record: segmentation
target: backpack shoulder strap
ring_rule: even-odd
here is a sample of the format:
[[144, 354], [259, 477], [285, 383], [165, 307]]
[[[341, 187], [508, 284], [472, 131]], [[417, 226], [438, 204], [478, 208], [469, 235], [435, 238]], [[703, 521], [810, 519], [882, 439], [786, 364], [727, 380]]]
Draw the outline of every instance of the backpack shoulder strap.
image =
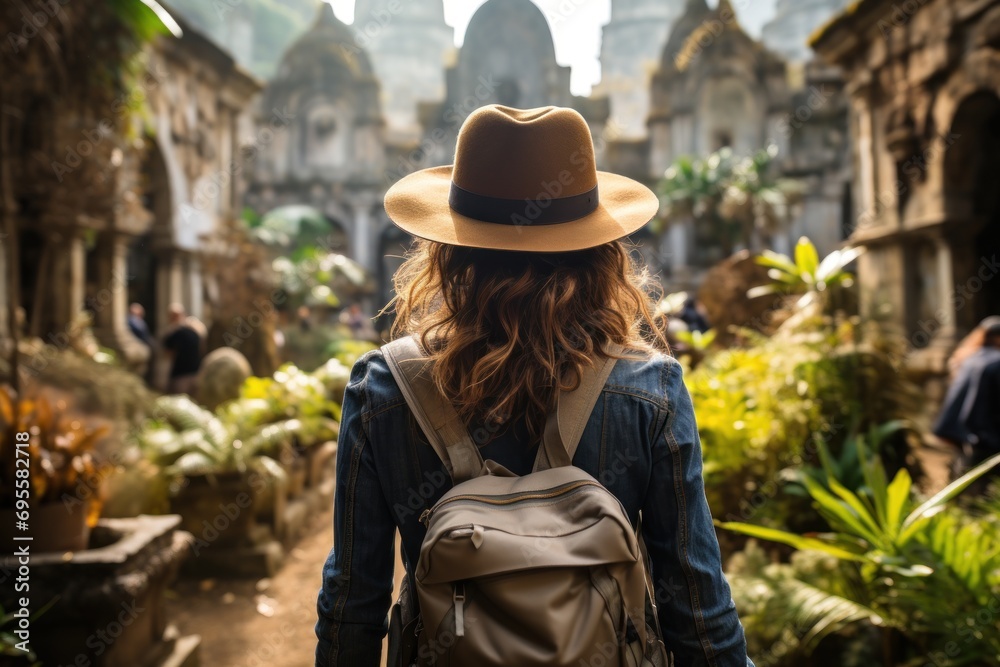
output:
[[[594, 366], [584, 368], [577, 388], [570, 392], [562, 392], [558, 395], [556, 408], [549, 416], [546, 423], [542, 445], [539, 449], [533, 469], [534, 473], [549, 468], [570, 466], [590, 416], [617, 361], [616, 356], [598, 357]], [[624, 350], [616, 345], [608, 351], [615, 355], [622, 355]]]
[[455, 485], [476, 476], [482, 468], [483, 460], [478, 448], [472, 440], [465, 425], [450, 402], [439, 392], [430, 375], [430, 363], [425, 352], [415, 337], [407, 336], [383, 346], [382, 350], [390, 370], [417, 422], [433, 448], [446, 467]]

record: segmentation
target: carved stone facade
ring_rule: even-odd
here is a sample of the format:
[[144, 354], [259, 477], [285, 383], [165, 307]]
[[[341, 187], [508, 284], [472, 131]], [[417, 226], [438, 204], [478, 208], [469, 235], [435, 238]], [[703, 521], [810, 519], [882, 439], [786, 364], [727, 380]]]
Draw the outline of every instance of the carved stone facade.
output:
[[608, 114], [607, 98], [583, 98], [574, 96], [570, 90], [570, 68], [556, 63], [554, 43], [545, 16], [531, 0], [489, 0], [472, 16], [455, 65], [446, 71], [447, 93], [443, 103], [422, 105], [421, 117], [425, 130], [423, 167], [447, 164], [452, 161], [458, 131], [467, 116], [476, 108], [493, 103], [522, 108], [531, 108], [553, 105], [576, 108], [588, 121], [595, 136], [601, 136]]
[[266, 87], [257, 108], [259, 126], [273, 128], [273, 139], [258, 147], [245, 203], [262, 214], [284, 205], [307, 204], [323, 213], [334, 231], [330, 250], [346, 253], [374, 273], [379, 273], [379, 259], [383, 254], [379, 240], [389, 223], [381, 204], [386, 187], [387, 142], [380, 100], [380, 86], [368, 52], [360, 47], [353, 31], [336, 17], [330, 5], [322, 4], [313, 26], [285, 53], [275, 78]]
[[[895, 4], [887, 0], [864, 0], [824, 29], [813, 44], [821, 56], [845, 70], [854, 143], [855, 223], [850, 239], [868, 250], [858, 261], [862, 311], [890, 319], [906, 334], [913, 352], [907, 357], [908, 366], [930, 379], [944, 378], [947, 358], [957, 342], [985, 316], [999, 314], [1000, 190], [995, 182], [1000, 171], [1000, 1], [948, 0]], [[933, 402], [940, 395], [932, 391], [928, 395]], [[931, 382], [939, 391], [944, 383]]]
[[[721, 0], [715, 8], [709, 8], [705, 0], [689, 0], [684, 13], [672, 30], [652, 85], [652, 107], [648, 124], [650, 136], [649, 178], [658, 178], [679, 156], [702, 156], [726, 147], [738, 155], [748, 155], [773, 143], [778, 149], [780, 175], [805, 181], [805, 200], [788, 228], [779, 231], [771, 240], [774, 250], [788, 252], [793, 238], [807, 234], [823, 253], [834, 250], [842, 240], [840, 230], [847, 164], [846, 116], [838, 74], [828, 68], [811, 66], [804, 81], [797, 84], [791, 79], [787, 62], [744, 32], [729, 1]], [[671, 220], [667, 232], [668, 256], [662, 267], [672, 289], [695, 287], [706, 269], [725, 257], [716, 230], [699, 228], [692, 219]]]
[[[222, 219], [240, 206], [242, 191], [239, 148], [254, 130], [245, 110], [247, 101], [259, 91], [259, 84], [211, 41], [182, 21], [183, 37], [160, 37], [147, 47], [146, 66], [131, 97], [111, 110], [123, 118], [140, 104], [146, 108], [138, 145], [107, 119], [89, 121], [70, 113], [43, 113], [30, 119], [28, 131], [35, 136], [57, 136], [56, 147], [76, 147], [77, 159], [110, 147], [108, 159], [100, 161], [102, 184], [112, 182], [110, 201], [96, 201], [77, 186], [45, 187], [38, 196], [55, 204], [39, 216], [30, 182], [16, 185], [26, 198], [17, 223], [19, 229], [21, 301], [25, 311], [24, 334], [35, 335], [57, 347], [64, 347], [81, 311], [90, 310], [95, 335], [102, 345], [114, 349], [125, 363], [138, 370], [147, 366], [151, 352], [127, 329], [128, 302], [143, 302], [153, 335], [163, 332], [170, 303], [181, 302], [192, 316], [208, 318], [211, 287], [204, 282], [201, 261], [205, 238], [210, 237]], [[82, 202], [77, 209], [65, 206], [74, 196]], [[0, 301], [6, 301], [6, 289], [0, 289]]]

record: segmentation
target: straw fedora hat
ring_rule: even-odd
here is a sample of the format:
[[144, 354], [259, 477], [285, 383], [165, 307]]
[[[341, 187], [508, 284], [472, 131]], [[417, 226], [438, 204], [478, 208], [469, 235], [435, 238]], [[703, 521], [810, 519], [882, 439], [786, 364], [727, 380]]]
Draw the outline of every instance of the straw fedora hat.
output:
[[459, 131], [454, 165], [420, 170], [401, 179], [388, 190], [384, 201], [387, 214], [398, 227], [415, 236], [444, 244], [513, 251], [554, 252], [581, 250], [617, 240], [640, 229], [654, 217], [660, 205], [656, 194], [640, 183], [619, 175], [597, 171], [590, 127], [576, 110], [554, 107], [521, 110], [492, 104], [474, 111]]

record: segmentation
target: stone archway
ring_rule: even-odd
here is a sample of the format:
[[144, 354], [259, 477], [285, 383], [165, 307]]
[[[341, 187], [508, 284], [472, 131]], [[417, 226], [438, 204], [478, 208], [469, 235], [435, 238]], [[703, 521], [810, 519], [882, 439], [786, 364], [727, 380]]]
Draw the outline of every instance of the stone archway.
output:
[[1000, 268], [996, 265], [1000, 254], [1000, 190], [996, 186], [996, 174], [1000, 172], [1000, 95], [996, 90], [981, 88], [956, 101], [954, 114], [948, 127], [953, 136], [960, 137], [946, 151], [943, 162], [943, 190], [946, 210], [953, 229], [954, 275], [956, 299], [955, 322], [959, 332], [968, 331], [986, 316], [1000, 314]]

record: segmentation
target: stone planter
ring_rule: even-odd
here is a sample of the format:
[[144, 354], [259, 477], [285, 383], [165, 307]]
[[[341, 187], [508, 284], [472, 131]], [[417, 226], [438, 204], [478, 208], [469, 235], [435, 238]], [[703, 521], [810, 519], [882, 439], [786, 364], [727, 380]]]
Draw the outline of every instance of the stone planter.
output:
[[251, 532], [255, 524], [255, 498], [263, 484], [253, 482], [261, 478], [254, 473], [227, 472], [214, 474], [193, 475], [186, 478], [186, 483], [170, 501], [171, 512], [181, 515], [181, 528], [194, 535], [196, 547], [209, 545], [230, 546], [251, 544], [253, 540]]
[[[67, 505], [57, 501], [34, 506], [30, 508], [29, 532], [16, 533], [21, 536], [31, 535], [31, 552], [36, 553], [79, 551], [87, 547], [91, 528], [86, 524], [90, 505], [90, 500]], [[14, 510], [2, 510], [0, 514], [0, 538], [7, 544], [14, 544], [16, 514]]]
[[260, 472], [250, 471], [244, 474], [235, 472], [212, 475], [198, 475], [187, 478], [187, 484], [171, 500], [171, 510], [183, 516], [183, 526], [193, 534], [192, 555], [184, 564], [183, 574], [198, 577], [261, 577], [275, 574], [285, 555], [276, 539], [285, 516], [286, 492], [285, 483], [276, 483]]
[[304, 452], [301, 452], [297, 450], [290, 450], [287, 457], [287, 461], [283, 460], [282, 465], [286, 472], [287, 478], [287, 492], [289, 500], [301, 496], [305, 488], [308, 474], [308, 467]]
[[[143, 667], [196, 666], [200, 637], [181, 637], [166, 620], [163, 594], [176, 575], [178, 567], [188, 551], [192, 536], [177, 529], [181, 519], [176, 516], [140, 516], [132, 519], [102, 519], [91, 532], [89, 548], [71, 553], [33, 554], [31, 560], [30, 600], [33, 612], [54, 599], [54, 604], [30, 623], [30, 644], [44, 665], [90, 665], [94, 667]], [[12, 585], [0, 587], [0, 603], [9, 613], [17, 608], [19, 594]], [[9, 578], [15, 573], [19, 565], [16, 557], [6, 556], [0, 560], [0, 569]]]
[[309, 488], [320, 486], [324, 480], [332, 478], [335, 466], [337, 447], [336, 441], [329, 441], [306, 449], [306, 457], [308, 472], [306, 483]]

